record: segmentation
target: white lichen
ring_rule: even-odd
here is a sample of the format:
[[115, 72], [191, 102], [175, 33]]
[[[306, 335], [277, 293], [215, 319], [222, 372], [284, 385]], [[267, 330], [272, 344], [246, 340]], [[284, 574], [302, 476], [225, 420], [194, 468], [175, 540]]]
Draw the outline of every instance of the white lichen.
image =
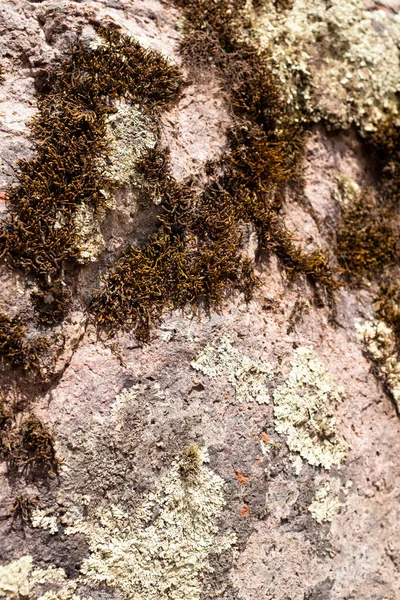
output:
[[54, 514], [54, 509], [39, 509], [37, 508], [32, 511], [31, 516], [31, 525], [35, 528], [40, 528], [48, 531], [53, 535], [58, 532], [57, 516], [58, 515]]
[[290, 450], [298, 454], [312, 465], [319, 466], [329, 469], [334, 465], [338, 467], [345, 460], [348, 446], [338, 433], [337, 421], [334, 415], [334, 408], [341, 400], [343, 392], [335, 387], [332, 378], [310, 347], [301, 347], [295, 350], [290, 373], [286, 381], [274, 391], [274, 427], [277, 432], [284, 436]]
[[235, 537], [218, 538], [217, 520], [225, 503], [223, 495], [224, 481], [203, 464], [208, 460], [206, 452], [202, 451], [202, 462], [194, 478], [186, 478], [182, 476], [180, 460], [176, 460], [168, 474], [160, 481], [153, 492], [149, 494], [134, 517], [130, 519], [121, 507], [112, 505], [106, 510], [100, 510], [93, 520], [83, 519], [67, 530], [66, 534], [84, 533], [88, 540], [91, 555], [83, 562], [81, 581], [90, 585], [103, 584], [119, 589], [123, 599], [136, 598], [142, 600], [198, 600], [201, 593], [200, 575], [208, 568], [208, 557], [210, 553], [222, 552], [232, 545]]
[[373, 131], [381, 119], [388, 114], [398, 115], [398, 105], [396, 95], [400, 90], [400, 64], [399, 60], [400, 16], [383, 10], [367, 11], [363, 0], [330, 0], [294, 0], [289, 10], [281, 10], [273, 0], [264, 3], [263, 11], [254, 17], [254, 27], [259, 44], [271, 51], [275, 70], [283, 84], [288, 103], [296, 111], [306, 112], [315, 122], [322, 118], [337, 126], [348, 127], [355, 123], [362, 131]]
[[[154, 148], [157, 140], [154, 126], [138, 107], [121, 100], [116, 107], [116, 112], [107, 117], [107, 131], [109, 147], [109, 155], [106, 160], [103, 156], [97, 160], [96, 168], [100, 172], [105, 172], [116, 187], [134, 186], [139, 187], [144, 183], [143, 176], [137, 172], [137, 163], [147, 149]], [[88, 202], [84, 202], [75, 210], [74, 221], [76, 236], [76, 246], [79, 250], [78, 262], [83, 264], [96, 261], [101, 253], [105, 248], [105, 242], [101, 230], [101, 226], [104, 221], [107, 209], [115, 209], [115, 195], [109, 190], [101, 190], [105, 200], [105, 208], [95, 210]]]
[[101, 230], [101, 225], [104, 220], [106, 214], [104, 210], [100, 210], [96, 211], [89, 203], [83, 203], [77, 207], [74, 216], [74, 224], [76, 235], [76, 247], [80, 249], [77, 261], [83, 264], [96, 261], [101, 253], [105, 248], [105, 242]]
[[260, 404], [264, 404], [269, 403], [270, 399], [267, 387], [267, 383], [271, 376], [271, 368], [268, 363], [257, 361], [241, 353], [238, 349], [233, 346], [232, 340], [228, 337], [224, 337], [216, 342], [209, 342], [199, 353], [196, 358], [191, 364], [193, 368], [213, 378], [218, 376], [225, 375], [228, 381], [236, 391], [236, 400], [246, 403], [254, 400]]
[[47, 582], [54, 584], [58, 584], [63, 583], [66, 578], [66, 574], [64, 570], [53, 566], [46, 569], [34, 569], [32, 556], [28, 555], [24, 555], [18, 559], [0, 567], [0, 597], [10, 600], [18, 600], [22, 598], [33, 598], [38, 596], [34, 593], [35, 587], [39, 586]]
[[110, 162], [107, 163], [107, 173], [119, 186], [138, 185], [142, 184], [142, 177], [138, 174], [136, 166], [138, 161], [144, 154], [147, 150], [155, 147], [157, 139], [154, 123], [150, 122], [148, 117], [141, 111], [138, 105], [132, 105], [121, 99], [117, 105], [117, 112], [107, 117], [107, 128], [110, 141]]
[[326, 482], [317, 490], [313, 501], [308, 508], [314, 520], [321, 524], [325, 522], [331, 522], [333, 517], [339, 510], [341, 506], [338, 493], [333, 490], [329, 482]]
[[356, 325], [357, 336], [359, 341], [363, 343], [372, 359], [376, 362], [379, 369], [380, 374], [398, 409], [400, 412], [400, 358], [396, 349], [396, 344], [395, 335], [392, 329], [382, 321], [378, 320], [371, 320]]
[[341, 486], [339, 480], [331, 479], [329, 480], [325, 480], [316, 491], [314, 501], [309, 505], [308, 509], [314, 519], [320, 524], [327, 522], [331, 522], [333, 517], [340, 511], [344, 504], [340, 501], [340, 496], [342, 493], [344, 499], [347, 496], [354, 483], [350, 480]]
[[360, 197], [361, 193], [361, 189], [359, 185], [350, 177], [344, 173], [338, 172], [336, 176], [336, 185], [333, 190], [332, 193], [333, 198], [344, 208], [348, 207], [354, 204]]

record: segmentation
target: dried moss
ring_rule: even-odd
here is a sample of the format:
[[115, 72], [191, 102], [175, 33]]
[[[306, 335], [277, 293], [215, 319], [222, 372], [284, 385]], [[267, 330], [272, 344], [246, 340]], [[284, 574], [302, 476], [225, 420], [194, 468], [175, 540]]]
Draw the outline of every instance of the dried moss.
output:
[[29, 478], [42, 478], [53, 477], [57, 475], [60, 462], [56, 455], [53, 435], [47, 426], [34, 416], [27, 417], [20, 424], [14, 411], [3, 403], [0, 407], [0, 453], [7, 464], [9, 475], [23, 474]]
[[399, 284], [400, 254], [399, 238], [400, 222], [400, 131], [391, 118], [387, 118], [368, 139], [371, 153], [377, 161], [379, 182], [376, 191], [366, 188], [362, 190], [354, 189], [350, 200], [344, 208], [342, 224], [339, 229], [337, 239], [337, 254], [342, 267], [351, 280], [358, 282], [363, 278], [374, 280], [379, 284], [379, 292], [374, 304], [378, 316], [393, 332], [398, 351], [400, 347], [400, 288]]
[[32, 513], [35, 508], [39, 505], [39, 501], [36, 497], [32, 497], [21, 495], [15, 497], [14, 500], [13, 505], [9, 511], [9, 516], [12, 517], [13, 522], [19, 522], [22, 526], [26, 524], [31, 523]]
[[188, 184], [178, 184], [169, 172], [168, 152], [157, 147], [149, 151], [138, 166], [144, 177], [142, 201], [151, 201], [160, 206], [159, 229], [143, 250], [133, 247], [124, 255], [106, 279], [91, 306], [99, 324], [111, 327], [132, 327], [140, 340], [148, 341], [150, 326], [160, 321], [163, 311], [188, 305], [208, 309], [219, 306], [229, 292], [239, 290], [249, 300], [257, 283], [252, 262], [242, 256], [242, 238], [239, 225], [252, 223], [255, 227], [261, 251], [273, 252], [278, 255], [289, 276], [304, 275], [331, 288], [336, 286], [325, 254], [321, 250], [307, 255], [296, 243], [294, 234], [284, 228], [279, 212], [283, 204], [285, 190], [292, 181], [300, 182], [303, 132], [285, 113], [280, 87], [269, 69], [267, 53], [258, 51], [245, 41], [239, 41], [236, 30], [244, 16], [245, 2], [233, 3], [226, 0], [216, 3], [208, 0], [200, 2], [177, 2], [184, 10], [187, 24], [181, 52], [190, 63], [202, 64], [205, 56], [212, 61], [222, 84], [228, 92], [236, 123], [229, 135], [230, 150], [222, 159], [208, 166], [209, 183], [200, 195]]
[[236, 225], [233, 207], [222, 194], [218, 195], [207, 191], [199, 198], [188, 185], [177, 183], [169, 173], [167, 153], [152, 149], [140, 166], [146, 173], [147, 187], [145, 191], [149, 200], [161, 198], [160, 226], [158, 232], [151, 237], [143, 250], [133, 246], [117, 263], [90, 306], [100, 325], [105, 325], [112, 329], [120, 327], [133, 329], [139, 340], [148, 341], [150, 327], [159, 322], [163, 311], [174, 308], [183, 308], [187, 305], [200, 306], [207, 310], [219, 304], [231, 288], [239, 288], [249, 296], [256, 281], [246, 259], [240, 256], [241, 236]]
[[225, 0], [216, 3], [211, 0], [193, 1], [175, 0], [183, 9], [186, 20], [186, 35], [182, 47], [183, 54], [196, 63], [201, 65], [205, 54], [204, 49], [212, 43], [211, 57], [222, 85], [228, 93], [237, 124], [231, 133], [231, 152], [222, 162], [227, 173], [218, 187], [230, 195], [236, 212], [236, 219], [254, 223], [257, 230], [260, 247], [276, 253], [289, 273], [293, 275], [304, 274], [332, 288], [336, 286], [328, 263], [328, 257], [321, 251], [310, 254], [304, 253], [295, 242], [295, 235], [285, 229], [279, 216], [283, 202], [285, 187], [294, 182], [301, 186], [301, 164], [305, 133], [303, 128], [298, 125], [296, 116], [288, 113], [283, 90], [270, 68], [271, 58], [268, 52], [255, 47], [246, 38], [244, 31], [247, 20], [248, 3], [243, 0], [236, 2]]
[[398, 239], [398, 225], [394, 220], [392, 212], [372, 190], [364, 189], [344, 210], [342, 223], [338, 231], [337, 240], [337, 253], [340, 264], [346, 273], [352, 277], [371, 276], [382, 270], [387, 265], [397, 260], [399, 256]]
[[25, 370], [40, 369], [40, 362], [43, 355], [50, 345], [51, 341], [48, 337], [37, 335], [28, 340], [27, 331], [22, 319], [18, 317], [11, 318], [0, 311], [0, 353], [5, 359], [6, 364], [10, 364], [23, 367]]
[[184, 453], [183, 457], [180, 464], [180, 470], [182, 477], [188, 481], [194, 481], [198, 475], [203, 462], [202, 453], [198, 444], [191, 444]]
[[9, 191], [7, 202], [9, 214], [0, 231], [0, 254], [8, 264], [19, 268], [36, 279], [40, 289], [34, 298], [35, 307], [40, 311], [44, 322], [58, 321], [64, 316], [68, 298], [65, 290], [65, 272], [69, 262], [78, 260], [80, 255], [79, 240], [76, 230], [75, 215], [78, 208], [86, 203], [94, 212], [106, 209], [104, 190], [116, 187], [104, 168], [100, 168], [100, 158], [106, 158], [110, 151], [105, 119], [116, 110], [113, 106], [114, 99], [124, 97], [130, 102], [140, 102], [143, 107], [154, 111], [175, 97], [181, 84], [180, 71], [160, 55], [144, 48], [130, 37], [120, 35], [116, 30], [100, 29], [104, 42], [93, 49], [85, 47], [78, 41], [65, 60], [49, 74], [48, 80], [38, 100], [39, 110], [31, 125], [31, 134], [35, 149], [35, 158], [18, 162], [18, 184]]

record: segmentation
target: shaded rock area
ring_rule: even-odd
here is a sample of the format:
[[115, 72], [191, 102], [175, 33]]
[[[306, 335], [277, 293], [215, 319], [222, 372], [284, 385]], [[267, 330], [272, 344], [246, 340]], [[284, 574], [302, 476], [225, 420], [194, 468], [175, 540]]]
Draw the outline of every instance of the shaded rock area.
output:
[[[93, 258], [82, 265], [69, 265], [66, 280], [73, 294], [68, 315], [54, 327], [39, 326], [30, 297], [37, 283], [24, 273], [0, 264], [0, 308], [11, 318], [23, 316], [28, 341], [41, 334], [51, 339], [37, 376], [3, 359], [1, 367], [0, 432], [0, 547], [0, 598], [43, 600], [400, 600], [400, 422], [394, 401], [357, 333], [357, 325], [375, 319], [375, 282], [354, 286], [344, 279], [332, 298], [306, 277], [289, 278], [274, 253], [258, 257], [252, 227], [243, 227], [244, 253], [256, 259], [256, 275], [261, 281], [249, 303], [238, 292], [232, 293], [218, 310], [176, 310], [165, 314], [162, 323], [152, 328], [149, 344], [141, 344], [129, 329], [111, 334], [98, 329], [88, 310], [93, 291], [131, 243], [143, 248], [157, 227], [158, 203], [142, 204], [140, 191], [147, 185], [137, 170], [123, 181], [122, 158], [133, 143], [132, 164], [157, 143], [170, 150], [170, 176], [201, 191], [208, 182], [210, 161], [217, 161], [228, 148], [229, 130], [236, 118], [213, 65], [189, 68], [180, 51], [185, 29], [183, 11], [165, 0], [30, 1], [0, 0], [0, 62], [5, 80], [0, 86], [0, 194], [2, 218], [7, 214], [6, 197], [10, 185], [16, 184], [16, 161], [33, 156], [28, 124], [37, 110], [37, 96], [46, 84], [47, 70], [62, 59], [78, 38], [86, 45], [98, 43], [97, 25], [114, 26], [180, 67], [184, 81], [180, 95], [161, 112], [158, 123], [138, 106], [134, 107], [147, 134], [115, 135], [116, 157], [111, 169], [122, 181], [105, 216], [87, 236], [98, 241]], [[336, 269], [335, 245], [344, 205], [343, 178], [353, 186], [379, 186], [377, 160], [353, 122], [326, 123], [319, 115], [307, 130], [303, 161], [304, 186], [300, 194], [289, 188], [280, 217], [305, 251], [327, 250]], [[13, 461], [7, 453], [32, 415], [44, 423], [54, 442], [56, 460], [51, 474], [32, 469], [28, 441], [22, 438], [22, 458]], [[399, 1], [364, 2], [360, 1], [356, 10], [383, 12], [399, 32]], [[275, 9], [279, 23], [295, 4], [301, 14], [303, 3], [297, 0]], [[256, 39], [267, 16], [252, 17]], [[340, 98], [331, 97], [332, 114], [341, 114]], [[394, 38], [390, 38], [391, 61], [396, 59]]]

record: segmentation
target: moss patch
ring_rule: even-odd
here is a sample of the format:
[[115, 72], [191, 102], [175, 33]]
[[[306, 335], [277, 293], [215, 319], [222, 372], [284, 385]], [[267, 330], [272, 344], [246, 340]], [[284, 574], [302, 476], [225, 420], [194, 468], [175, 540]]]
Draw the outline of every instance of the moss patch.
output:
[[11, 318], [0, 311], [0, 353], [4, 358], [6, 364], [10, 364], [14, 366], [21, 367], [25, 370], [40, 369], [41, 360], [44, 354], [51, 344], [50, 338], [38, 335], [29, 338], [27, 334], [27, 329], [23, 322], [22, 318], [17, 317]]
[[124, 255], [104, 282], [92, 305], [98, 323], [112, 328], [125, 327], [133, 328], [138, 338], [147, 342], [151, 325], [159, 322], [164, 311], [189, 305], [208, 310], [221, 304], [228, 293], [237, 289], [249, 300], [258, 281], [254, 274], [254, 263], [243, 256], [240, 225], [252, 223], [257, 233], [260, 251], [276, 252], [289, 276], [306, 275], [314, 282], [320, 282], [332, 290], [335, 285], [325, 252], [317, 251], [309, 255], [301, 250], [293, 234], [285, 229], [279, 214], [283, 204], [284, 193], [289, 183], [300, 179], [300, 162], [303, 140], [302, 130], [287, 115], [279, 86], [269, 67], [269, 56], [238, 37], [237, 26], [245, 17], [245, 2], [233, 3], [228, 0], [216, 3], [208, 0], [201, 2], [177, 2], [185, 14], [185, 34], [182, 51], [189, 65], [204, 64], [205, 57], [213, 65], [222, 84], [229, 94], [229, 100], [237, 121], [229, 136], [230, 150], [222, 159], [208, 166], [209, 183], [201, 194], [197, 193], [190, 185], [178, 184], [169, 173], [168, 152], [156, 147], [140, 162], [145, 182], [143, 196], [160, 205], [159, 230], [151, 239], [144, 250], [133, 247]]
[[9, 475], [23, 474], [29, 479], [55, 477], [58, 473], [60, 462], [56, 455], [54, 438], [48, 427], [35, 416], [30, 416], [21, 420], [17, 418], [14, 410], [3, 401], [0, 407], [0, 455], [7, 463]]
[[35, 158], [19, 163], [17, 172], [18, 184], [9, 191], [7, 202], [9, 214], [0, 231], [0, 254], [7, 263], [34, 277], [40, 289], [35, 298], [35, 305], [46, 323], [63, 318], [68, 298], [65, 288], [65, 270], [69, 262], [81, 259], [81, 240], [77, 234], [77, 211], [84, 208], [96, 214], [107, 208], [104, 190], [114, 190], [115, 182], [104, 167], [104, 161], [112, 151], [107, 133], [107, 119], [118, 110], [112, 105], [117, 98], [124, 98], [131, 103], [140, 102], [142, 107], [155, 111], [176, 96], [181, 84], [180, 71], [160, 55], [144, 48], [131, 38], [110, 29], [100, 29], [104, 43], [88, 49], [78, 42], [71, 50], [67, 58], [49, 74], [47, 86], [39, 98], [39, 111], [31, 125], [32, 138], [35, 148]]
[[354, 195], [351, 202], [344, 208], [343, 219], [337, 234], [337, 254], [339, 261], [345, 272], [353, 278], [375, 275], [385, 267], [399, 259], [398, 225], [391, 210], [387, 207], [372, 189], [365, 188]]

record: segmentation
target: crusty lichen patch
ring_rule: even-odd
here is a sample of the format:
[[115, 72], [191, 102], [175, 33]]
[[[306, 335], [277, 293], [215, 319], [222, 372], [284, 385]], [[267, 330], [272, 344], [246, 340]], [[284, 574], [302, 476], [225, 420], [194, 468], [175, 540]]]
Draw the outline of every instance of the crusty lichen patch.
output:
[[387, 112], [398, 115], [396, 94], [400, 89], [400, 69], [398, 45], [400, 40], [400, 16], [383, 10], [368, 11], [363, 0], [332, 0], [328, 3], [324, 0], [294, 0], [287, 11], [279, 9], [276, 1], [268, 0], [263, 3], [263, 9], [253, 23], [261, 45], [270, 49], [275, 63], [275, 68], [287, 92], [287, 100], [294, 110], [306, 114], [316, 121], [322, 118], [337, 126], [348, 127], [353, 124], [365, 131], [372, 131]]
[[364, 344], [369, 354], [378, 366], [380, 374], [384, 382], [396, 405], [398, 412], [400, 412], [400, 358], [397, 351], [395, 335], [391, 327], [387, 326], [383, 321], [377, 320], [372, 320], [356, 325], [357, 336], [360, 342]]
[[260, 404], [269, 403], [270, 399], [267, 387], [267, 383], [271, 376], [271, 368], [269, 364], [262, 362], [256, 361], [242, 353], [233, 345], [232, 340], [226, 336], [217, 341], [208, 343], [199, 353], [194, 361], [190, 365], [195, 369], [202, 372], [210, 377], [216, 377], [225, 374], [229, 382], [235, 390], [236, 394], [236, 399], [241, 402], [249, 402], [255, 400]]
[[56, 583], [63, 582], [66, 578], [66, 574], [63, 569], [52, 567], [45, 569], [34, 568], [32, 555], [25, 555], [20, 558], [0, 567], [0, 597], [10, 600], [19, 600], [23, 598], [37, 598], [37, 594], [34, 594], [34, 588], [47, 582]]
[[53, 535], [57, 533], [58, 531], [57, 515], [55, 513], [55, 509], [41, 509], [37, 508], [32, 511], [31, 518], [31, 523], [34, 528], [40, 528], [49, 531]]
[[353, 487], [353, 482], [349, 480], [342, 487], [339, 480], [330, 479], [324, 481], [316, 491], [314, 499], [308, 508], [308, 509], [314, 519], [320, 524], [333, 521], [331, 520], [340, 510], [344, 503], [340, 499], [340, 494], [344, 497], [348, 495], [349, 491]]
[[[34, 569], [33, 557], [25, 556], [0, 568], [0, 597], [18, 600], [23, 597], [38, 600], [90, 600], [78, 594], [88, 586], [105, 585], [118, 590], [121, 600], [139, 599], [144, 600], [199, 600], [202, 587], [201, 575], [209, 569], [208, 560], [210, 553], [220, 553], [230, 548], [236, 539], [234, 535], [219, 536], [217, 521], [225, 504], [223, 491], [224, 481], [207, 467], [208, 455], [206, 450], [194, 444], [187, 449], [182, 458], [177, 458], [166, 475], [146, 497], [134, 515], [127, 514], [122, 507], [114, 504], [98, 509], [87, 517], [82, 515], [78, 506], [71, 506], [71, 516], [74, 512], [73, 524], [65, 530], [66, 535], [85, 534], [89, 545], [89, 555], [83, 562], [80, 575], [75, 580], [68, 580], [64, 570], [53, 567], [46, 569]], [[44, 583], [49, 584], [52, 589], [43, 590], [40, 586]]]
[[[96, 167], [99, 172], [106, 172], [112, 188], [139, 187], [144, 183], [143, 177], [136, 168], [137, 163], [146, 151], [155, 147], [157, 140], [156, 128], [154, 120], [153, 121], [141, 111], [138, 105], [132, 105], [121, 99], [116, 105], [116, 113], [108, 114], [106, 118], [109, 153], [108, 157], [99, 157]], [[76, 245], [79, 250], [78, 262], [82, 263], [93, 262], [97, 260], [100, 254], [105, 248], [105, 242], [100, 229], [106, 215], [106, 209], [95, 209], [88, 203], [82, 203], [76, 210], [74, 217], [76, 232]], [[105, 207], [110, 210], [115, 208], [115, 197], [112, 189], [101, 190], [104, 199]]]
[[343, 208], [347, 208], [353, 204], [355, 200], [359, 199], [361, 194], [361, 189], [357, 182], [355, 181], [345, 173], [339, 171], [336, 176], [336, 184], [332, 192], [333, 197]]
[[322, 486], [317, 489], [314, 500], [310, 505], [308, 509], [312, 516], [318, 523], [331, 522], [333, 517], [339, 510], [341, 506], [337, 492], [333, 490], [329, 482], [325, 482]]
[[223, 495], [224, 481], [203, 464], [208, 460], [207, 453], [202, 450], [202, 464], [197, 466], [195, 475], [189, 478], [182, 475], [182, 461], [176, 459], [167, 475], [159, 482], [154, 491], [148, 495], [134, 518], [130, 519], [120, 506], [111, 505], [108, 509], [99, 511], [94, 519], [83, 519], [65, 531], [69, 534], [80, 532], [87, 536], [90, 548], [90, 554], [81, 567], [83, 582], [93, 585], [102, 584], [119, 589], [123, 599], [138, 598], [145, 600], [197, 600], [201, 593], [200, 575], [207, 567], [209, 554], [223, 551], [232, 545], [234, 537], [218, 538], [217, 520], [225, 503]]
[[116, 105], [117, 111], [113, 114], [107, 116], [107, 127], [110, 140], [110, 162], [108, 168], [108, 173], [115, 182], [120, 186], [133, 185], [142, 183], [140, 177], [135, 167], [139, 159], [144, 155], [146, 151], [155, 147], [157, 142], [157, 133], [154, 119], [152, 120], [141, 111], [138, 105], [132, 105], [123, 100]]
[[341, 400], [342, 391], [337, 389], [330, 375], [310, 347], [300, 347], [295, 350], [290, 373], [286, 381], [274, 391], [274, 427], [277, 432], [285, 437], [290, 450], [297, 453], [312, 465], [319, 466], [329, 469], [335, 464], [339, 469], [341, 463], [345, 460], [348, 446], [344, 440], [339, 436], [337, 422], [334, 412], [335, 405]]

